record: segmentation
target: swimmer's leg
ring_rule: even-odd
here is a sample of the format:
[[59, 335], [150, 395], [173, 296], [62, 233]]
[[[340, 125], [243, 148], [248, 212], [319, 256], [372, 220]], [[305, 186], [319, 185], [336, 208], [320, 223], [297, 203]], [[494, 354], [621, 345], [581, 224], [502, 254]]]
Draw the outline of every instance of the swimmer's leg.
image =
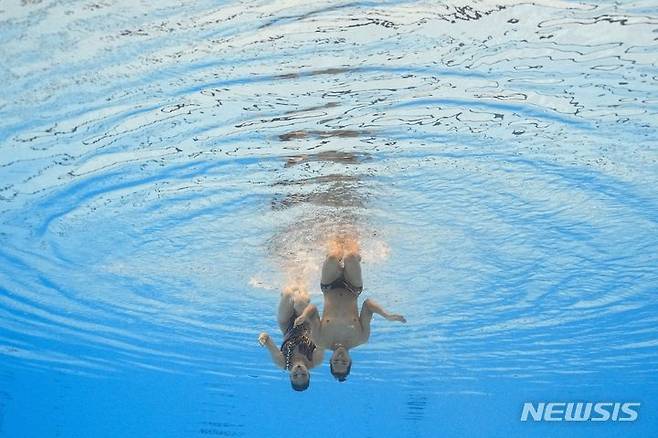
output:
[[344, 265], [344, 275], [345, 279], [355, 290], [354, 292], [360, 293], [363, 287], [361, 268], [360, 266], [361, 256], [357, 253], [350, 253], [343, 259]]
[[296, 288], [293, 298], [293, 302], [294, 310], [297, 316], [301, 315], [310, 302], [310, 298], [307, 290], [300, 288]]
[[279, 304], [278, 310], [277, 319], [281, 332], [285, 334], [289, 326], [291, 318], [292, 318], [295, 312], [294, 303], [294, 292], [292, 288], [286, 287], [281, 294], [281, 298]]
[[335, 281], [342, 275], [343, 271], [340, 261], [340, 258], [334, 254], [328, 255], [323, 264], [321, 278], [321, 285], [328, 285]]

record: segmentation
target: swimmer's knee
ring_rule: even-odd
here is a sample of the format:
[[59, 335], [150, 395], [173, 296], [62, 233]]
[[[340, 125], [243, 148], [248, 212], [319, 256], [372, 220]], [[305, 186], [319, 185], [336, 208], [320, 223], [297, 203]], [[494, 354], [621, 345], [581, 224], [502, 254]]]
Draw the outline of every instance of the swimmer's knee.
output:
[[294, 303], [295, 297], [294, 291], [290, 290], [287, 288], [281, 292], [280, 297], [280, 301], [281, 305], [286, 305], [290, 306]]
[[356, 253], [351, 253], [347, 255], [346, 255], [343, 260], [345, 264], [356, 263], [358, 263], [357, 264], [361, 262], [361, 258], [360, 254]]
[[336, 254], [328, 254], [325, 260], [325, 264], [339, 264], [342, 257]]
[[307, 296], [300, 296], [295, 299], [294, 304], [294, 308], [296, 313], [301, 314], [306, 308], [310, 303], [310, 298]]
[[323, 264], [322, 269], [323, 273], [327, 272], [338, 271], [342, 270], [341, 261], [342, 260], [338, 257], [332, 256], [328, 256], [325, 260]]

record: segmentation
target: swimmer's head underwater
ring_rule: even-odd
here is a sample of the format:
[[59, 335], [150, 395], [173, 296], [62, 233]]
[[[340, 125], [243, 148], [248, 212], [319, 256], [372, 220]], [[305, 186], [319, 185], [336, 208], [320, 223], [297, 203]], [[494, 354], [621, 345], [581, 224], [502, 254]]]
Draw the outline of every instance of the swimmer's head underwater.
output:
[[309, 388], [310, 382], [310, 373], [306, 365], [300, 362], [296, 362], [290, 369], [290, 380], [292, 388], [296, 391], [303, 391]]
[[344, 382], [351, 371], [352, 361], [348, 351], [345, 347], [341, 345], [336, 348], [330, 360], [330, 370], [332, 375], [340, 382]]

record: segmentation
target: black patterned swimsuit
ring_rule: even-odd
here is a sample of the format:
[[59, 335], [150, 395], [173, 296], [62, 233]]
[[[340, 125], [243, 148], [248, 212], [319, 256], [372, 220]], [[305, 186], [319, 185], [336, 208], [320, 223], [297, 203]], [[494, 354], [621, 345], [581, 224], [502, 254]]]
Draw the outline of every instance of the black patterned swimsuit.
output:
[[316, 347], [316, 345], [311, 341], [310, 334], [310, 328], [307, 322], [299, 326], [295, 327], [294, 322], [298, 316], [294, 311], [288, 325], [281, 348], [281, 351], [285, 359], [285, 369], [290, 370], [296, 350], [307, 358], [309, 362], [313, 363], [313, 353]]

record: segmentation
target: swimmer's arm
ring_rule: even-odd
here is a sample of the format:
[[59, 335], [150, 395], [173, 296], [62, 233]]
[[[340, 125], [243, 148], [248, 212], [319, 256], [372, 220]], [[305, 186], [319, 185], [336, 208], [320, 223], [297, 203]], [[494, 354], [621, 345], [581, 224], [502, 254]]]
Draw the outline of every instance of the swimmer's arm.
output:
[[396, 321], [406, 323], [406, 319], [402, 315], [390, 313], [386, 311], [377, 303], [371, 299], [366, 299], [363, 304], [362, 313], [364, 308], [368, 309], [369, 312], [381, 315], [381, 316], [390, 321]]
[[370, 334], [370, 327], [373, 314], [378, 314], [390, 321], [397, 321], [406, 323], [406, 319], [401, 315], [388, 313], [377, 303], [373, 300], [369, 298], [364, 301], [361, 310], [360, 317], [360, 321], [362, 329], [362, 335], [359, 343], [361, 344], [368, 341]]
[[321, 322], [319, 317], [319, 313], [316, 306], [313, 304], [309, 304], [304, 310], [300, 316], [295, 320], [294, 325], [297, 326], [307, 322], [309, 325], [311, 333], [311, 338], [316, 345], [321, 344]]
[[270, 354], [273, 362], [277, 367], [281, 368], [285, 368], [285, 360], [282, 353], [279, 348], [275, 345], [270, 336], [266, 333], [262, 333], [259, 337], [259, 341], [261, 345], [266, 347]]

